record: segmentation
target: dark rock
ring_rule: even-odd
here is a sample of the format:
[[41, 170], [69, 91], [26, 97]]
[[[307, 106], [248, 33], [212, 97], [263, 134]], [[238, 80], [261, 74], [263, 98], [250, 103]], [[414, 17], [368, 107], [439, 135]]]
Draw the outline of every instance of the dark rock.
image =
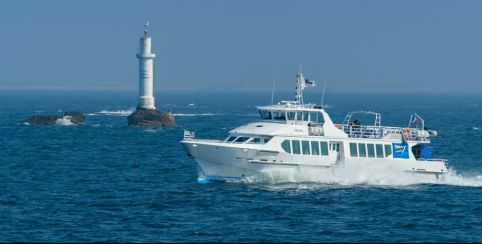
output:
[[173, 114], [170, 112], [162, 112], [152, 109], [142, 109], [138, 108], [135, 112], [128, 116], [128, 125], [136, 127], [154, 127], [171, 126], [175, 126], [175, 120]]
[[40, 125], [55, 125], [57, 120], [62, 118], [62, 116], [54, 115], [34, 115], [36, 116], [32, 116], [22, 122], [24, 123]]
[[70, 116], [70, 121], [75, 124], [81, 124], [85, 123], [85, 117], [83, 113], [76, 111], [67, 111], [64, 116]]
[[56, 115], [36, 115], [32, 116], [27, 119], [22, 121], [24, 123], [32, 124], [37, 125], [56, 125], [57, 121], [57, 120], [65, 118], [70, 120], [73, 124], [83, 124], [85, 121], [85, 117], [82, 112], [72, 111], [67, 111], [69, 112], [65, 112], [64, 116]]

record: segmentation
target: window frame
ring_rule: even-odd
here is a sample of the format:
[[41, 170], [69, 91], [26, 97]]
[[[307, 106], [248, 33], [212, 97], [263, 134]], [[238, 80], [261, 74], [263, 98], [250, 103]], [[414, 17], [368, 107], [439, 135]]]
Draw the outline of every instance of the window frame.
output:
[[[311, 151], [312, 155], [316, 155], [317, 156], [321, 155], [320, 152], [320, 145], [318, 141], [310, 141]], [[316, 151], [315, 149], [316, 147]]]
[[350, 155], [352, 157], [358, 157], [358, 148], [357, 143], [353, 142], [351, 142], [349, 143]]
[[[361, 157], [366, 158], [367, 156], [367, 152], [366, 143], [357, 143], [358, 145], [358, 149], [359, 157]], [[363, 156], [361, 152], [363, 151]], [[364, 150], [361, 150], [362, 149]]]
[[325, 156], [329, 156], [330, 153], [328, 152], [330, 151], [328, 142], [324, 141], [319, 141], [320, 147], [320, 155]]
[[[375, 146], [374, 145], [376, 144], [370, 143], [365, 144], [367, 145], [367, 154], [368, 158], [376, 158], [375, 150]], [[371, 155], [370, 153], [371, 151]]]
[[[388, 157], [392, 155], [392, 145], [386, 144], [384, 146], [385, 153], [385, 157]], [[386, 152], [389, 151], [389, 153]], [[388, 149], [390, 150], [387, 150]]]
[[301, 142], [301, 146], [302, 150], [301, 150], [303, 155], [311, 155], [310, 144], [310, 142], [306, 140], [302, 140]]
[[[283, 150], [285, 152], [289, 154], [293, 153], [292, 152], [291, 145], [291, 140], [287, 139], [281, 142], [281, 147]], [[286, 149], [283, 145], [286, 143], [288, 143], [288, 150], [286, 150]]]
[[[291, 144], [292, 154], [302, 155], [301, 154], [301, 145], [300, 140], [291, 140]], [[295, 147], [295, 142], [297, 145], [297, 147]], [[297, 152], [294, 151], [296, 150]]]
[[[375, 147], [376, 154], [376, 158], [382, 158], [386, 157], [384, 155], [384, 151], [383, 144], [376, 144]], [[381, 155], [378, 154], [381, 152]]]

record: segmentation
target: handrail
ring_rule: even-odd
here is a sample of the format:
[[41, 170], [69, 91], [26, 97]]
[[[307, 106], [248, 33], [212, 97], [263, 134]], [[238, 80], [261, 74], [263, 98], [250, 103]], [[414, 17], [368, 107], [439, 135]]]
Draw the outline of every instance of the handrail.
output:
[[381, 138], [385, 136], [394, 134], [397, 135], [401, 135], [405, 140], [416, 141], [429, 141], [428, 137], [424, 137], [420, 136], [418, 132], [421, 129], [413, 128], [391, 127], [368, 125], [343, 125], [343, 130], [349, 137], [356, 138], [368, 138], [377, 139]]

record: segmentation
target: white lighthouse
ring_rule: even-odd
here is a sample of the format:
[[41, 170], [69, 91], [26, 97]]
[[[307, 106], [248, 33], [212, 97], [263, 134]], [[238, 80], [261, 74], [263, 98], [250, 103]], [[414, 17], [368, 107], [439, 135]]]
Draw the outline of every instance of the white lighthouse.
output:
[[138, 108], [143, 109], [155, 109], [155, 99], [153, 95], [153, 63], [155, 56], [155, 54], [151, 52], [151, 38], [149, 35], [148, 30], [149, 22], [145, 23], [144, 35], [140, 38], [139, 51], [136, 56], [139, 60], [139, 93]]

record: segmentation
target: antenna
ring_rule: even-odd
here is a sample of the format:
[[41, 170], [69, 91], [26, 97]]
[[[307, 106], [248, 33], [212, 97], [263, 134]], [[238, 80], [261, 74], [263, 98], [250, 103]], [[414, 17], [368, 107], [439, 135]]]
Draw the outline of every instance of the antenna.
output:
[[324, 80], [323, 83], [323, 89], [321, 102], [321, 106], [324, 107], [324, 100], [325, 92], [326, 84], [326, 80]]
[[271, 99], [271, 104], [275, 104], [273, 103], [274, 101], [274, 94], [276, 79], [276, 77], [274, 77], [273, 81]]

